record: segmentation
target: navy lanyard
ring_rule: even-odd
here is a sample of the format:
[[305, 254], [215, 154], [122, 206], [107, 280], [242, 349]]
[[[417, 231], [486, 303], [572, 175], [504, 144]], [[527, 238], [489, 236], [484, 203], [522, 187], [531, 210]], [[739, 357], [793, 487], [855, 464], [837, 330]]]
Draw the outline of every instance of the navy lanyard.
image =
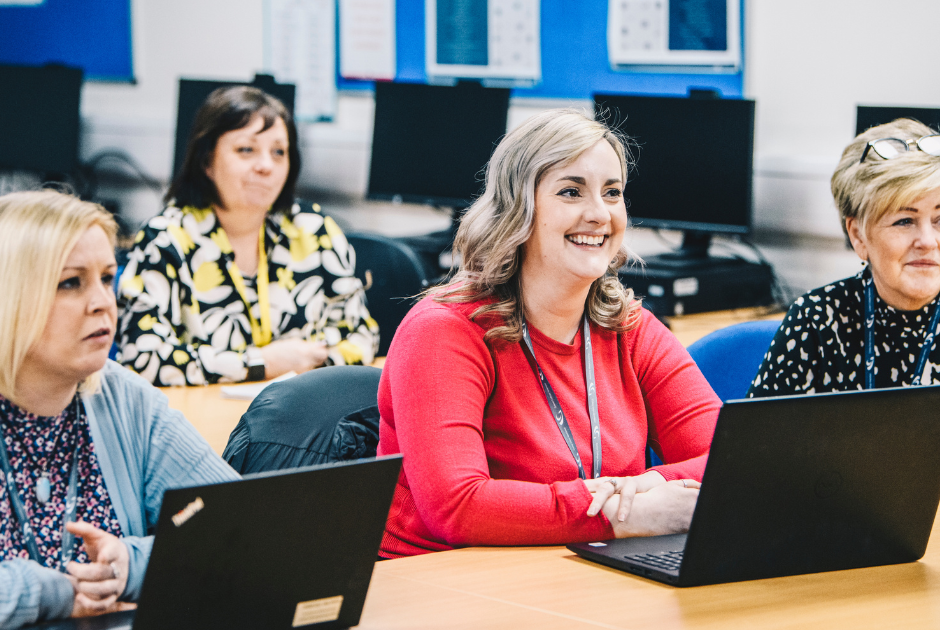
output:
[[[2, 466], [8, 493], [16, 518], [20, 525], [22, 533], [30, 558], [41, 565], [45, 566], [45, 560], [39, 555], [38, 545], [21, 497], [15, 483], [14, 474], [8, 458], [4, 440], [0, 437], [0, 466]], [[73, 556], [74, 536], [66, 530], [65, 525], [75, 520], [77, 508], [78, 470], [78, 439], [74, 450], [61, 533], [61, 564], [58, 568], [62, 570], [71, 561]], [[77, 422], [80, 418], [80, 403], [77, 394], [74, 403]]]
[[[873, 389], [875, 380], [874, 367], [874, 321], [875, 317], [874, 298], [874, 286], [873, 279], [870, 275], [862, 280], [865, 292], [865, 389]], [[927, 359], [934, 346], [936, 328], [940, 319], [940, 309], [935, 303], [921, 348], [911, 384], [913, 386], [919, 386]]]
[[[583, 319], [583, 338], [584, 366], [588, 408], [591, 427], [593, 462], [592, 472], [594, 478], [600, 477], [602, 460], [600, 425], [597, 406], [597, 400], [589, 322], [586, 314]], [[532, 362], [555, 421], [575, 461], [581, 479], [586, 479], [581, 459], [562, 408], [551, 386], [536, 360], [533, 347], [526, 323], [523, 321], [522, 330], [524, 343], [523, 348]]]

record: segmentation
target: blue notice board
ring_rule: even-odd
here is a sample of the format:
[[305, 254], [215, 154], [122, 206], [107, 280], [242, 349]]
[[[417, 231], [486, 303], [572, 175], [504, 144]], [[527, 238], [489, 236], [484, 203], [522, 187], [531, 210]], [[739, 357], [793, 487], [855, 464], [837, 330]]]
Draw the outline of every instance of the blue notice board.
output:
[[[512, 93], [513, 97], [590, 99], [594, 92], [664, 95], [686, 95], [690, 88], [718, 90], [726, 99], [743, 97], [743, 70], [731, 73], [672, 74], [665, 72], [624, 72], [611, 70], [607, 49], [608, 0], [541, 0], [541, 49], [542, 81], [531, 88], [515, 88]], [[425, 0], [396, 0], [396, 30], [397, 82], [426, 82], [425, 59]], [[372, 89], [372, 82], [347, 80], [340, 77], [337, 84], [340, 89]], [[744, 7], [741, 3], [742, 26]]]
[[41, 4], [32, 6], [0, 6], [0, 63], [33, 66], [53, 63], [83, 68], [86, 79], [109, 81], [134, 81], [132, 57], [131, 24], [131, 0], [44, 0]]

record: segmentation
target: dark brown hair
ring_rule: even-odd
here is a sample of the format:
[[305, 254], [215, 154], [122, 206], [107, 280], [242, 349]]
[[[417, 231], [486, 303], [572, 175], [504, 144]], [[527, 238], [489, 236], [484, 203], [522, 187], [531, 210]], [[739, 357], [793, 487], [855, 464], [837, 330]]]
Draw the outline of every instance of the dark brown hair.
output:
[[289, 112], [281, 101], [257, 88], [246, 86], [235, 86], [214, 90], [197, 112], [187, 147], [183, 166], [173, 181], [165, 197], [166, 203], [174, 203], [177, 207], [191, 206], [202, 208], [221, 203], [218, 190], [205, 171], [212, 161], [218, 140], [224, 133], [246, 127], [255, 115], [260, 115], [264, 121], [262, 132], [270, 128], [279, 117], [283, 121], [287, 129], [289, 143], [288, 147], [289, 169], [284, 186], [272, 207], [272, 211], [288, 211], [293, 205], [296, 182], [300, 171], [300, 157], [298, 148], [296, 127]]

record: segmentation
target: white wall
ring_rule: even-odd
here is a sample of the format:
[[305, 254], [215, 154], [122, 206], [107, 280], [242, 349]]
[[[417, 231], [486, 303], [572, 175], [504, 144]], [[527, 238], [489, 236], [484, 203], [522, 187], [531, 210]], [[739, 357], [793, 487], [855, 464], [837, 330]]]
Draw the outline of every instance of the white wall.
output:
[[[930, 27], [940, 22], [940, 2], [930, 0], [802, 0], [746, 0], [745, 93], [758, 101], [755, 158], [755, 218], [759, 229], [838, 237], [841, 233], [829, 194], [828, 179], [843, 147], [853, 137], [855, 103], [940, 106], [940, 86], [931, 67], [940, 56], [940, 38], [930, 35]], [[124, 148], [151, 174], [165, 180], [171, 169], [178, 77], [247, 80], [263, 67], [262, 26], [263, 0], [133, 0], [136, 85], [88, 84], [83, 92], [84, 157], [106, 147]], [[336, 122], [301, 126], [304, 167], [300, 181], [304, 187], [361, 197], [366, 187], [372, 123], [372, 99], [366, 95], [341, 95]], [[160, 209], [154, 194], [116, 190], [132, 215], [141, 220]], [[513, 127], [530, 114], [562, 102], [515, 103], [509, 115]], [[589, 107], [587, 101], [573, 104]]]
[[940, 57], [940, 38], [920, 34], [940, 22], [940, 1], [925, 0], [748, 0], [746, 11], [746, 42], [745, 93], [757, 101], [755, 202], [756, 218], [761, 227], [789, 232], [840, 236], [837, 212], [829, 194], [829, 179], [844, 147], [854, 136], [856, 104], [940, 107], [940, 87], [934, 67]]

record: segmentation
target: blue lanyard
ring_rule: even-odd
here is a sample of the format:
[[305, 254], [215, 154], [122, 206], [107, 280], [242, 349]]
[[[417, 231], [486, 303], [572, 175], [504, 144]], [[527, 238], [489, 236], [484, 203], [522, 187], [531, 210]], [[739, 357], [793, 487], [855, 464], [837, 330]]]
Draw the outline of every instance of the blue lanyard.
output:
[[[874, 322], [875, 318], [874, 297], [874, 283], [870, 273], [862, 279], [865, 293], [865, 342], [864, 346], [865, 360], [865, 389], [874, 389], [875, 376], [874, 371]], [[919, 386], [927, 359], [934, 346], [936, 328], [940, 319], [940, 308], [935, 304], [923, 341], [911, 384], [913, 386]]]
[[[21, 528], [23, 538], [27, 548], [30, 558], [41, 565], [45, 566], [45, 561], [40, 555], [37, 542], [21, 497], [15, 483], [14, 474], [8, 458], [4, 440], [0, 437], [0, 460], [11, 505]], [[72, 559], [74, 552], [74, 536], [66, 530], [65, 525], [75, 520], [77, 509], [78, 467], [78, 440], [74, 450], [61, 533], [61, 563], [58, 569], [63, 570]], [[77, 394], [74, 403], [75, 407], [76, 423], [80, 418], [80, 403]]]
[[[583, 319], [583, 336], [584, 366], [588, 408], [591, 428], [593, 459], [592, 473], [594, 478], [600, 477], [602, 460], [600, 425], [598, 412], [592, 348], [591, 343], [589, 322], [586, 314]], [[535, 357], [534, 350], [526, 323], [523, 322], [522, 329], [524, 342], [523, 347], [532, 363], [541, 384], [554, 419], [575, 461], [581, 479], [587, 479], [582, 462], [564, 413], [554, 391], [541, 369]]]

